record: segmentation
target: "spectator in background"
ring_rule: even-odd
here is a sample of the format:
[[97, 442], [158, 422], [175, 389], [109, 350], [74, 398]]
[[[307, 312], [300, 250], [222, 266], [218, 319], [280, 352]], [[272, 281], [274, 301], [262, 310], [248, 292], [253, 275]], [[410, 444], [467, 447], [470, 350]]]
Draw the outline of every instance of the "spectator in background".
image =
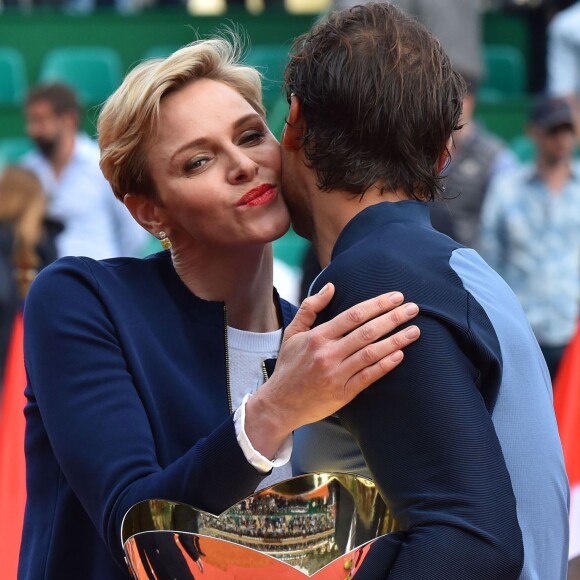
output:
[[63, 230], [56, 240], [58, 257], [69, 255], [81, 255], [98, 259], [124, 255], [136, 256], [140, 254], [149, 236], [132, 218], [126, 208], [113, 197], [112, 192], [99, 167], [100, 154], [98, 145], [85, 133], [79, 131], [81, 112], [75, 93], [67, 86], [60, 84], [48, 84], [35, 87], [29, 94], [25, 103], [26, 128], [37, 149], [24, 156], [23, 165], [39, 177], [47, 197], [47, 212], [50, 217], [62, 224]]
[[430, 210], [433, 226], [466, 246], [476, 248], [479, 238], [480, 216], [485, 194], [492, 179], [503, 171], [516, 167], [519, 161], [500, 139], [479, 125], [474, 118], [476, 99], [477, 81], [466, 73], [462, 73], [468, 88], [463, 100], [463, 109], [460, 121], [461, 129], [454, 132], [450, 161], [442, 172], [446, 175], [444, 201], [435, 203]]
[[53, 239], [56, 227], [45, 220], [45, 200], [40, 182], [34, 173], [17, 166], [7, 166], [0, 177], [0, 386], [2, 379], [9, 342], [15, 317], [32, 281], [41, 267], [54, 260], [56, 258]]
[[[526, 48], [527, 56], [527, 77], [528, 91], [533, 94], [545, 91], [546, 75], [547, 29], [549, 24], [555, 13], [567, 7], [576, 0], [494, 0], [487, 3], [491, 10], [499, 10], [510, 18], [515, 14], [518, 21], [523, 24], [528, 38], [533, 39]], [[506, 38], [503, 42], [509, 40]]]
[[576, 116], [576, 125], [580, 120], [580, 1], [576, 1], [573, 5], [558, 13], [551, 21], [548, 28], [547, 73], [547, 91], [554, 96], [562, 96], [570, 101]]
[[579, 313], [580, 289], [580, 172], [572, 163], [575, 135], [575, 127], [571, 109], [567, 101], [561, 98], [539, 97], [532, 107], [529, 132], [537, 147], [537, 157], [534, 165], [506, 173], [494, 180], [486, 197], [482, 213], [482, 233], [480, 250], [491, 266], [500, 273], [518, 296], [542, 350], [553, 380], [563, 352], [574, 333]]

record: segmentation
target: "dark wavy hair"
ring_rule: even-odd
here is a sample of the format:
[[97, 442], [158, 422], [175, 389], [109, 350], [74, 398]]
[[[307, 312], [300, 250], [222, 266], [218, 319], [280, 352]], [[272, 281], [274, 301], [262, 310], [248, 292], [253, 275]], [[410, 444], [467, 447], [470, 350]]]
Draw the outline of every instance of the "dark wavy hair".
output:
[[317, 174], [318, 184], [323, 190], [341, 189], [362, 195], [372, 186], [378, 184], [383, 192], [401, 189], [413, 199], [431, 200], [442, 191], [438, 161], [453, 131], [457, 128], [466, 87], [462, 77], [455, 71], [437, 39], [423, 25], [387, 1], [332, 12], [294, 42], [285, 74], [285, 87], [288, 97], [293, 94], [299, 98], [307, 127], [303, 140], [306, 159]]
[[65, 84], [54, 82], [56, 83], [42, 84], [38, 85], [31, 89], [26, 98], [25, 103], [25, 108], [40, 101], [45, 101], [49, 102], [55, 114], [60, 115], [67, 113], [73, 113], [78, 117], [82, 114], [82, 110], [75, 92], [72, 88]]

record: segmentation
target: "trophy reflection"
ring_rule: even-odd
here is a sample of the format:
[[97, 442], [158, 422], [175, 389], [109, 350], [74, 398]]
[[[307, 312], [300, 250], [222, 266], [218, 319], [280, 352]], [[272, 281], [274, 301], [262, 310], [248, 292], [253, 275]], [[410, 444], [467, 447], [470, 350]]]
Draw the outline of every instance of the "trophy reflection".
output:
[[137, 504], [126, 514], [122, 529], [123, 546], [131, 573], [136, 579], [187, 580], [192, 578], [258, 580], [296, 580], [315, 576], [317, 580], [356, 578], [373, 544], [389, 533], [399, 529], [371, 480], [351, 474], [318, 473], [304, 475], [287, 480], [251, 495], [217, 516], [196, 509], [188, 505], [161, 500], [150, 500]]

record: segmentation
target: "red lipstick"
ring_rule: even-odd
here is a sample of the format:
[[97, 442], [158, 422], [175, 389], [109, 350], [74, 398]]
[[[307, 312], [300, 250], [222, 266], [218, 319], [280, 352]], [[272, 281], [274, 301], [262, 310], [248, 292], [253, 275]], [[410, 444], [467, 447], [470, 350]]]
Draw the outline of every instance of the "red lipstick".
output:
[[257, 206], [265, 204], [271, 201], [277, 193], [276, 186], [272, 184], [266, 183], [267, 184], [262, 184], [252, 189], [243, 195], [236, 205], [237, 206]]

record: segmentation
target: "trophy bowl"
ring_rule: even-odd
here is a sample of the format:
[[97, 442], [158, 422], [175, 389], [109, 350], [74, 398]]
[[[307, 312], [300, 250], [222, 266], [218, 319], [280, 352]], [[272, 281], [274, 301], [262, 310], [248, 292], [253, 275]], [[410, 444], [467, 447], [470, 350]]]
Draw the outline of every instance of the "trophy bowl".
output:
[[125, 515], [122, 526], [122, 542], [129, 570], [135, 579], [180, 580], [201, 579], [214, 580], [302, 580], [312, 577], [318, 580], [376, 579], [376, 566], [384, 568], [384, 563], [376, 562], [381, 542], [389, 543], [389, 534], [401, 530], [371, 480], [354, 474], [310, 473], [283, 481], [247, 497], [217, 516], [185, 504], [153, 498], [136, 504]]

